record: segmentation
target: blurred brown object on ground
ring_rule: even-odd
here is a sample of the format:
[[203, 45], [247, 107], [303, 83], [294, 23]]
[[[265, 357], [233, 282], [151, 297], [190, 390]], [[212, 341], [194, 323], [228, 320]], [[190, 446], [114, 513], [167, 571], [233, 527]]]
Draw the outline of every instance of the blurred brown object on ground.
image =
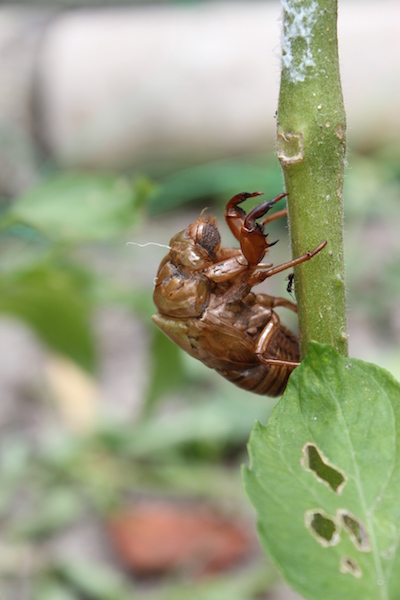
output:
[[122, 562], [137, 574], [144, 576], [169, 572], [185, 572], [198, 577], [212, 574], [227, 569], [251, 556], [257, 547], [252, 524], [248, 525], [223, 516], [215, 511], [196, 504], [183, 504], [178, 501], [159, 500], [147, 502], [141, 501], [134, 506], [116, 514], [109, 520], [109, 530], [112, 542]]

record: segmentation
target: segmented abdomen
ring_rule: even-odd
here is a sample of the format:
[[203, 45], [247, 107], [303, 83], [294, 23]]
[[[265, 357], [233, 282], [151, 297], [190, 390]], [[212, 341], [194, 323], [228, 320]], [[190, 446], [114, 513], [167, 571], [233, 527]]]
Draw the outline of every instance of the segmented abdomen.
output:
[[[217, 372], [225, 378], [239, 387], [248, 391], [262, 395], [267, 395], [273, 397], [281, 395], [285, 389], [290, 375], [295, 367], [269, 365], [258, 362], [251, 365], [244, 366], [234, 365], [228, 370], [217, 368]], [[274, 358], [291, 361], [299, 361], [299, 345], [297, 337], [286, 327], [281, 326], [271, 340], [268, 349], [268, 353], [264, 353], [266, 358]]]

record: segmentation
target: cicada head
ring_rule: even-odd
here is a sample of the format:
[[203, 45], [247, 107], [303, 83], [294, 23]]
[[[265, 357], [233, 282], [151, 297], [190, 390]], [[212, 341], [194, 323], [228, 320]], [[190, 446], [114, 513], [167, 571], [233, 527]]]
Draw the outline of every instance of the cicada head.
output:
[[215, 218], [209, 217], [203, 217], [201, 213], [197, 221], [189, 225], [186, 231], [187, 235], [194, 241], [194, 243], [204, 248], [211, 257], [215, 257], [221, 243], [221, 239]]
[[170, 242], [171, 249], [169, 256], [172, 261], [176, 266], [181, 265], [189, 268], [195, 271], [203, 270], [208, 265], [216, 260], [216, 253], [220, 246], [221, 240], [215, 218], [205, 217], [201, 214], [197, 220], [189, 225], [186, 229], [180, 232], [173, 237]]

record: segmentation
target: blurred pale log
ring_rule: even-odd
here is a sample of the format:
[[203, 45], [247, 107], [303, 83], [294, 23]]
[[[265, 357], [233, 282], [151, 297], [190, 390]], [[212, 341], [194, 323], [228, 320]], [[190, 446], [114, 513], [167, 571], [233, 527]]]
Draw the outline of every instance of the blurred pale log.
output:
[[[189, 162], [240, 153], [272, 150], [275, 145], [275, 121], [280, 69], [280, 4], [276, 2], [210, 2], [184, 6], [180, 5], [71, 11], [59, 14], [49, 21], [35, 63], [34, 78], [35, 104], [23, 98], [29, 95], [18, 77], [16, 107], [34, 106], [33, 117], [40, 137], [51, 157], [63, 167], [133, 167], [157, 161]], [[343, 0], [340, 5], [339, 26], [341, 68], [348, 122], [350, 148], [370, 149], [399, 138], [400, 126], [398, 111], [400, 96], [400, 3], [396, 0], [367, 1]], [[12, 118], [12, 102], [7, 102], [7, 119]], [[12, 68], [2, 60], [0, 70]], [[0, 102], [0, 125], [4, 118]], [[10, 83], [7, 97], [13, 96]]]
[[274, 114], [276, 108], [279, 77], [279, 5], [249, 2], [245, 4], [206, 3], [185, 8], [177, 6], [79, 13], [61, 18], [51, 28], [44, 48], [41, 72], [42, 76], [44, 112], [43, 124], [52, 152], [63, 165], [115, 166], [156, 159], [179, 160], [203, 156], [207, 158], [243, 151], [272, 147], [275, 127]]

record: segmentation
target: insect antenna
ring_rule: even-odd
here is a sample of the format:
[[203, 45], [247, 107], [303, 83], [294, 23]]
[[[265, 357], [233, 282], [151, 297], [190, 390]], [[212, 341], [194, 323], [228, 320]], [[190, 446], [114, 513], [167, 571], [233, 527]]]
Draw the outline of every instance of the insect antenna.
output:
[[141, 247], [145, 247], [150, 245], [157, 246], [163, 248], [170, 249], [172, 248], [168, 245], [162, 244], [155, 242], [138, 243], [136, 242], [127, 242], [126, 245], [133, 245]]

